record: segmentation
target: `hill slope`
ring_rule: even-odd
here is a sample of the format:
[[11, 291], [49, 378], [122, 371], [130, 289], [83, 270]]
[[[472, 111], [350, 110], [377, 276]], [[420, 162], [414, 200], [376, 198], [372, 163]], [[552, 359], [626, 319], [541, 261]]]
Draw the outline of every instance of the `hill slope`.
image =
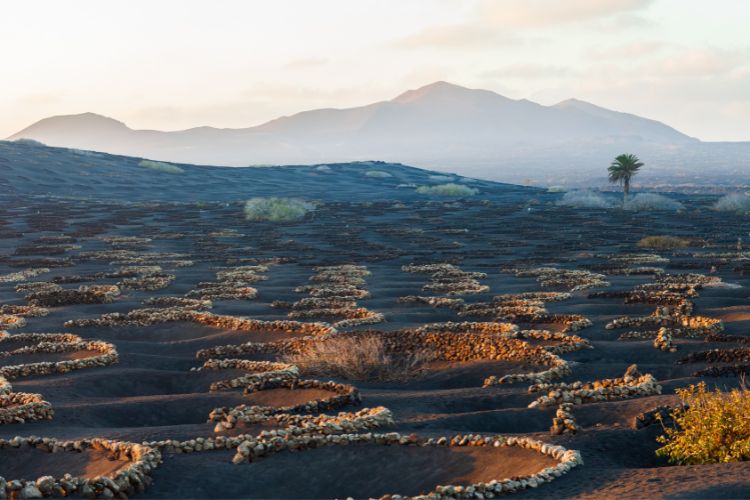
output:
[[[503, 196], [536, 191], [529, 188], [442, 174], [403, 165], [380, 162], [364, 162], [311, 166], [256, 167], [234, 168], [201, 166], [182, 164], [173, 166], [178, 173], [165, 172], [144, 167], [139, 158], [79, 150], [50, 147], [30, 141], [0, 141], [0, 194], [45, 195], [120, 201], [231, 202], [258, 196], [282, 196], [324, 201], [427, 200], [431, 197], [416, 193], [416, 186], [453, 182], [466, 185], [478, 190], [477, 198]], [[374, 171], [381, 172], [380, 177], [367, 174]]]

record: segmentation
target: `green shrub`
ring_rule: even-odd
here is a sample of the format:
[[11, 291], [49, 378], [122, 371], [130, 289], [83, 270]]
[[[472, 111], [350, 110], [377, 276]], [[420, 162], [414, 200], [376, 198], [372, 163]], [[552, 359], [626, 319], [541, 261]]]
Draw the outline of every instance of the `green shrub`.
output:
[[382, 171], [376, 170], [370, 170], [365, 173], [366, 176], [374, 178], [389, 178], [393, 176], [390, 173]]
[[627, 202], [624, 207], [626, 210], [637, 211], [677, 211], [683, 209], [684, 207], [681, 203], [665, 196], [653, 193], [639, 193]]
[[184, 170], [178, 166], [163, 162], [154, 161], [150, 160], [143, 160], [139, 162], [138, 166], [161, 172], [173, 174], [180, 174], [184, 173]]
[[262, 221], [283, 222], [299, 220], [303, 218], [311, 211], [315, 208], [314, 204], [303, 200], [288, 198], [271, 197], [267, 198], [259, 197], [250, 199], [246, 202], [244, 210], [246, 219], [253, 221]]
[[717, 201], [713, 208], [718, 211], [725, 212], [732, 212], [741, 213], [750, 212], [750, 197], [742, 193], [732, 193], [724, 196]]
[[566, 192], [557, 204], [563, 206], [567, 206], [575, 208], [581, 208], [604, 209], [612, 207], [612, 203], [603, 195], [601, 193], [588, 190], [576, 190], [574, 191]]
[[665, 434], [656, 439], [663, 446], [656, 451], [657, 455], [667, 457], [670, 463], [687, 465], [698, 464], [721, 463], [750, 460], [750, 391], [745, 387], [726, 393], [717, 389], [712, 392], [707, 390], [704, 382], [676, 391], [683, 404], [671, 412], [671, 416], [674, 420], [674, 425], [664, 427]]
[[45, 146], [47, 145], [42, 142], [34, 139], [26, 138], [19, 138], [12, 141], [19, 144], [23, 144], [31, 146]]
[[555, 185], [548, 187], [547, 192], [550, 193], [563, 193], [567, 191], [565, 187], [560, 185]]
[[663, 235], [665, 236], [648, 236], [641, 239], [637, 244], [639, 247], [665, 250], [679, 248], [688, 246], [689, 242], [688, 240], [676, 237]]
[[466, 186], [453, 183], [448, 183], [431, 186], [421, 186], [417, 188], [416, 192], [420, 194], [435, 195], [439, 196], [454, 197], [472, 196], [478, 193], [478, 189], [471, 188]]

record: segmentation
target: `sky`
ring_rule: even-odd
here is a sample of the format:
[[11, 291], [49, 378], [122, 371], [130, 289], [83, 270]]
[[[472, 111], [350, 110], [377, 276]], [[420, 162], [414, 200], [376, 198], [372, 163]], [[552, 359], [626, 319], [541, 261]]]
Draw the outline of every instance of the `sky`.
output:
[[516, 100], [524, 98], [548, 105], [572, 97], [665, 122], [683, 132], [703, 140], [750, 140], [750, 37], [747, 30], [750, 2], [741, 0], [189, 0], [28, 0], [3, 4], [0, 31], [0, 137], [6, 137], [46, 116], [93, 112], [119, 119], [133, 128], [176, 130], [198, 126], [249, 127], [283, 115], [323, 107], [351, 107], [391, 99], [404, 91], [442, 80], [469, 87], [489, 89]]

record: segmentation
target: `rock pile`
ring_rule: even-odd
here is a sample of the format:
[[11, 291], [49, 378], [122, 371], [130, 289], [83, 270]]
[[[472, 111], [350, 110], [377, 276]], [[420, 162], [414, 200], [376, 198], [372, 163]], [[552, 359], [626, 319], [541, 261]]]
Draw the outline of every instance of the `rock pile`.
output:
[[[632, 419], [631, 423], [631, 427], [635, 429], [640, 429], [658, 423], [668, 424], [673, 421], [672, 414], [676, 407], [665, 405], [664, 406], [660, 406], [639, 414]], [[679, 405], [678, 406], [682, 406], [683, 410], [689, 407], [685, 404]]]
[[559, 435], [567, 432], [574, 434], [580, 430], [576, 422], [572, 412], [573, 404], [571, 403], [563, 403], [558, 406], [550, 431], [551, 435]]
[[11, 314], [0, 314], [0, 329], [13, 329], [20, 328], [26, 325], [26, 321], [23, 317]]
[[[678, 349], [672, 340], [676, 337], [692, 338], [720, 335], [724, 328], [723, 322], [718, 319], [692, 315], [693, 305], [691, 298], [697, 296], [697, 290], [706, 285], [718, 283], [721, 279], [698, 274], [689, 274], [675, 275], [667, 274], [658, 277], [655, 283], [649, 283], [637, 286], [632, 291], [615, 293], [610, 296], [623, 297], [626, 303], [638, 303], [657, 304], [656, 310], [650, 316], [627, 316], [614, 319], [606, 325], [607, 329], [625, 328], [658, 327], [659, 330], [629, 331], [620, 335], [619, 340], [639, 339], [654, 339], [653, 346], [663, 351], [674, 352]], [[601, 297], [603, 294], [591, 294]]]

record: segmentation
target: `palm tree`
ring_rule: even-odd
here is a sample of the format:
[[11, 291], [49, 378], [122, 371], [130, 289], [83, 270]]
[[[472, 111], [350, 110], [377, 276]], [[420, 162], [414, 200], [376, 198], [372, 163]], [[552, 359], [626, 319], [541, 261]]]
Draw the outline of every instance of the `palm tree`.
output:
[[616, 157], [608, 169], [609, 175], [609, 181], [613, 183], [618, 183], [623, 186], [624, 204], [627, 200], [630, 189], [630, 180], [639, 170], [644, 165], [635, 154], [622, 154]]

